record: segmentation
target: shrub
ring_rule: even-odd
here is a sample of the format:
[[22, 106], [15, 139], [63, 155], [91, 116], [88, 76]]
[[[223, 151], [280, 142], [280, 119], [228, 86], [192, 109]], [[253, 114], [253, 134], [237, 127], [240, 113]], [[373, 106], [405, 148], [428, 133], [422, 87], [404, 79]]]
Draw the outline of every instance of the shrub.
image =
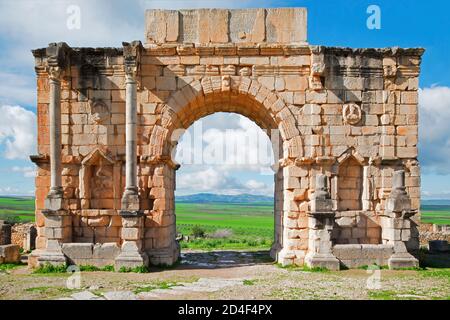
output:
[[6, 215], [2, 215], [1, 219], [12, 225], [16, 224], [21, 222], [21, 220], [19, 216], [14, 214], [4, 214]]
[[138, 273], [148, 273], [149, 271], [148, 267], [144, 265], [140, 266], [132, 268], [128, 267], [124, 267], [124, 266], [119, 269], [119, 272], [126, 273], [131, 273], [129, 272]]
[[196, 238], [204, 238], [205, 236], [205, 229], [197, 225], [195, 225], [192, 229], [192, 235]]

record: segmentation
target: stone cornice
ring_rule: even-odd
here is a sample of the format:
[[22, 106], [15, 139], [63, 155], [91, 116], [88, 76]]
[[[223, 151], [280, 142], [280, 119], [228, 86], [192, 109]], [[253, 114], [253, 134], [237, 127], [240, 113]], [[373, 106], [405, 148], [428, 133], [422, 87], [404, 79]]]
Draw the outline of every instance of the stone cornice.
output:
[[[401, 48], [397, 47], [377, 48], [359, 48], [337, 47], [295, 44], [296, 45], [284, 44], [270, 44], [266, 43], [254, 44], [213, 44], [203, 45], [191, 43], [175, 44], [148, 45], [143, 46], [138, 40], [130, 43], [124, 43], [124, 47], [77, 47], [71, 48], [71, 56], [82, 55], [110, 57], [127, 55], [124, 49], [128, 48], [132, 51], [139, 47], [142, 54], [157, 56], [170, 56], [177, 55], [184, 56], [189, 55], [208, 56], [212, 55], [223, 56], [277, 56], [303, 55], [318, 54], [351, 55], [362, 55], [383, 57], [396, 56], [416, 56], [420, 57], [425, 53], [425, 48]], [[35, 58], [45, 58], [46, 48], [31, 50]], [[73, 62], [77, 63], [75, 58]]]

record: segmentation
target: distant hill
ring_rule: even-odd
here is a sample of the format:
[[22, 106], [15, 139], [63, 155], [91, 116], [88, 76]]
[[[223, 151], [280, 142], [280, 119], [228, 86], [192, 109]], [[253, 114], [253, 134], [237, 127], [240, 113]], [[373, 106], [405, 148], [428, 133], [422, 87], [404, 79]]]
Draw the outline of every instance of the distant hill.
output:
[[188, 195], [180, 196], [176, 196], [176, 202], [185, 203], [257, 203], [266, 202], [273, 203], [274, 200], [273, 197], [258, 195], [247, 194], [233, 195], [226, 195], [207, 193], [201, 193], [197, 194]]

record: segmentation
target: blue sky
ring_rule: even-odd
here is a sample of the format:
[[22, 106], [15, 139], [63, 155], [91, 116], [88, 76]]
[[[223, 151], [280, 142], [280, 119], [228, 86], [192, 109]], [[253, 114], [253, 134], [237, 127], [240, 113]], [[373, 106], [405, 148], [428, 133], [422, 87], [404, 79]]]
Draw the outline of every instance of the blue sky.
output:
[[[350, 1], [313, 0], [307, 1], [166, 1], [98, 1], [74, 0], [69, 1], [31, 0], [0, 0], [0, 114], [0, 194], [31, 194], [34, 188], [33, 173], [34, 165], [28, 160], [27, 155], [35, 152], [35, 79], [31, 49], [45, 46], [48, 42], [65, 41], [74, 46], [120, 46], [122, 41], [143, 39], [144, 29], [144, 8], [233, 7], [284, 7], [295, 6], [308, 8], [308, 43], [335, 46], [364, 47], [423, 47], [427, 50], [424, 56], [420, 81], [420, 158], [422, 166], [422, 191], [424, 198], [450, 198], [450, 105], [450, 1], [428, 1]], [[204, 191], [199, 185], [197, 189], [188, 188], [182, 191], [183, 181], [192, 181], [192, 177], [204, 177], [200, 180], [213, 191], [270, 193], [273, 177], [251, 166], [232, 167], [184, 166], [178, 173], [180, 193], [190, 191]], [[205, 129], [214, 129], [225, 120], [233, 130], [249, 130], [253, 124], [240, 120], [238, 116], [218, 114], [204, 120], [203, 125]], [[368, 15], [366, 11], [369, 5], [378, 5], [381, 10], [381, 30], [370, 30], [365, 26]], [[67, 7], [75, 4], [81, 9], [81, 30], [67, 30]], [[211, 182], [215, 180], [227, 187], [223, 188]]]

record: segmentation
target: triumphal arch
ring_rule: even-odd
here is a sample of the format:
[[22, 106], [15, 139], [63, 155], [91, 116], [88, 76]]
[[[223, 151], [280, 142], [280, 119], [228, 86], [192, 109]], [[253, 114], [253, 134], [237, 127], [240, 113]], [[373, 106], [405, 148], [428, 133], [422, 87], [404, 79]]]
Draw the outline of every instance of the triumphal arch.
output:
[[145, 41], [124, 42], [121, 48], [73, 48], [62, 41], [34, 51], [37, 77], [38, 154], [30, 157], [38, 168], [36, 180], [36, 220], [38, 229], [37, 248], [30, 257], [30, 265], [67, 263], [132, 267], [150, 264], [172, 264], [179, 258], [180, 248], [176, 238], [176, 218], [174, 212], [175, 173], [178, 166], [172, 155], [177, 142], [179, 129], [188, 127], [199, 118], [217, 112], [235, 112], [248, 117], [269, 133], [279, 132], [275, 154], [277, 164], [275, 172], [274, 241], [271, 251], [272, 258], [284, 265], [293, 264], [333, 269], [373, 264], [388, 265], [392, 268], [416, 266], [418, 262], [412, 254], [418, 247], [418, 220], [420, 176], [417, 158], [418, 121], [418, 79], [423, 49], [356, 49], [310, 45], [307, 41], [307, 11], [301, 8], [235, 10], [217, 9], [182, 10], [146, 10]]

